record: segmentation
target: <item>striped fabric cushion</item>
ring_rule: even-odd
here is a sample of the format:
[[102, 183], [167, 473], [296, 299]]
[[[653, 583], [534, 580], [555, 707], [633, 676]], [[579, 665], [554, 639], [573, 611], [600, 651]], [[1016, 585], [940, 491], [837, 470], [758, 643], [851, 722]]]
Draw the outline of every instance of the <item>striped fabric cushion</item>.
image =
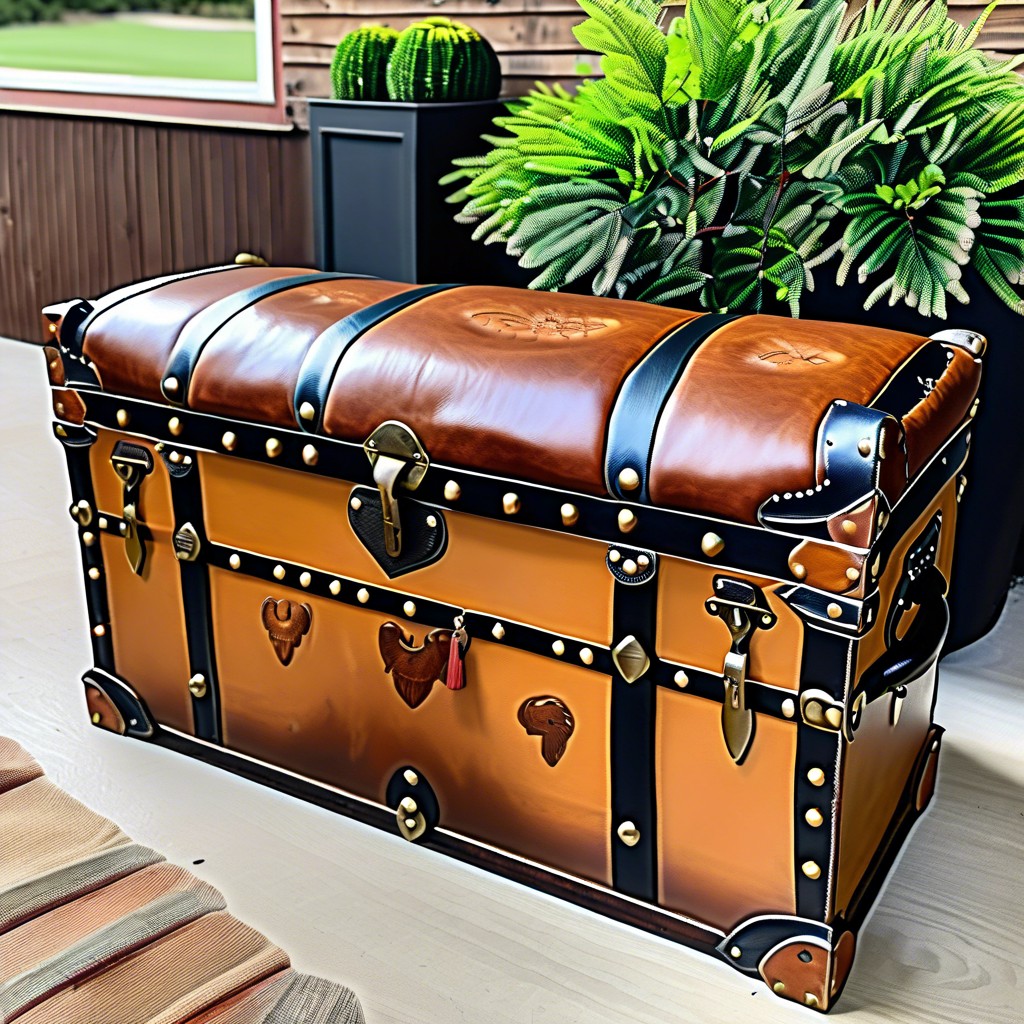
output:
[[357, 1024], [365, 1022], [358, 1001], [349, 988], [292, 971], [286, 954], [258, 932], [228, 914], [221, 893], [186, 870], [170, 864], [49, 782], [35, 761], [17, 744], [0, 736], [0, 831], [4, 847], [0, 863], [0, 1021], [22, 1024]]

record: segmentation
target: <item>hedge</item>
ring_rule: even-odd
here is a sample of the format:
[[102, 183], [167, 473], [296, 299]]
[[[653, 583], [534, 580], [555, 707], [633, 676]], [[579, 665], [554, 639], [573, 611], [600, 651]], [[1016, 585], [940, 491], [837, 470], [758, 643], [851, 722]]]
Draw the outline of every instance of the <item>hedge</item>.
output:
[[60, 20], [66, 13], [105, 13], [143, 11], [243, 18], [253, 18], [255, 0], [0, 0], [0, 26], [8, 24]]

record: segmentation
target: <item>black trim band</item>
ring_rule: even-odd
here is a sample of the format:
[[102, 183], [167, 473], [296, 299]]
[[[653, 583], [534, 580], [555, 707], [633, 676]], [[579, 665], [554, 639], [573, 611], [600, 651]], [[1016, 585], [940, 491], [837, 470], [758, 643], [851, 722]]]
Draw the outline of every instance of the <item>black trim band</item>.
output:
[[[437, 284], [422, 287], [401, 293], [366, 307], [338, 321], [319, 335], [308, 349], [300, 368], [293, 400], [296, 421], [312, 434], [319, 431], [330, 390], [341, 360], [352, 345], [368, 330], [400, 311], [434, 294], [460, 286], [453, 284]], [[308, 419], [301, 414], [302, 407], [307, 404], [313, 408], [315, 414]]]
[[[720, 328], [740, 318], [740, 314], [714, 314], [708, 313], [693, 319], [675, 329], [650, 350], [625, 378], [609, 415], [605, 465], [606, 484], [610, 493], [624, 500], [649, 501], [648, 482], [651, 456], [657, 425], [663, 410], [691, 356], [706, 339]], [[639, 476], [639, 487], [625, 492], [619, 481], [619, 473], [626, 468], [634, 470]]]

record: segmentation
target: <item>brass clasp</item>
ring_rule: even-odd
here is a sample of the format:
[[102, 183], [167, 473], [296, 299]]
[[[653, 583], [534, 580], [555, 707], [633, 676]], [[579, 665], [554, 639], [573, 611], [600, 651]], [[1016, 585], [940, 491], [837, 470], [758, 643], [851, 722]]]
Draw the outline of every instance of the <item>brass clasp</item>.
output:
[[386, 553], [393, 558], [399, 557], [402, 549], [401, 524], [399, 505], [395, 492], [399, 487], [407, 491], [414, 491], [422, 481], [429, 466], [429, 458], [422, 444], [411, 429], [398, 421], [386, 421], [376, 428], [364, 443], [363, 447], [373, 469], [373, 478], [381, 495], [383, 528]]
[[129, 564], [135, 574], [141, 575], [144, 566], [146, 553], [139, 529], [138, 504], [140, 487], [145, 476], [152, 472], [154, 464], [152, 453], [145, 447], [119, 439], [112, 452], [111, 457], [112, 467], [122, 482], [122, 499], [124, 528], [122, 532], [125, 542], [125, 552]]

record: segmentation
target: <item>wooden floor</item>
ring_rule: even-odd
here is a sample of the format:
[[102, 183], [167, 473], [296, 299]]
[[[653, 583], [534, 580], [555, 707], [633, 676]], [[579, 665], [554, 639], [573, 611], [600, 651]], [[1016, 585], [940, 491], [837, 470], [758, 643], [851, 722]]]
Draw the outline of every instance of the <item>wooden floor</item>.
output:
[[[224, 892], [233, 911], [290, 951], [298, 968], [350, 984], [362, 999], [369, 1024], [676, 1024], [811, 1021], [812, 1011], [778, 1000], [764, 987], [697, 953], [606, 920], [151, 745], [103, 733], [87, 724], [79, 677], [91, 659], [63, 454], [51, 434], [42, 353], [25, 345], [0, 341], [0, 509], [0, 667], [0, 732], [17, 738], [36, 755], [54, 781], [171, 859], [190, 867]], [[947, 728], [936, 800], [917, 828], [862, 935], [851, 979], [835, 1014], [847, 1024], [926, 1022], [1013, 1024], [1024, 1021], [1024, 599], [1012, 596], [996, 632], [943, 664], [937, 720]], [[751, 870], [757, 870], [757, 844], [751, 838]]]

